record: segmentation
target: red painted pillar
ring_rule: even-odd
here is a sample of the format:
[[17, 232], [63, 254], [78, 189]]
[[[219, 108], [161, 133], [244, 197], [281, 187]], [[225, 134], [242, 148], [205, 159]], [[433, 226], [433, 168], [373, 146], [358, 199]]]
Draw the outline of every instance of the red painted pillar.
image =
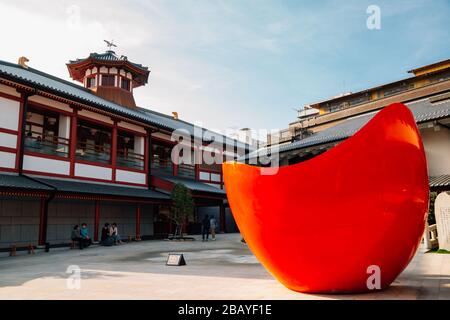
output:
[[220, 207], [220, 232], [223, 233], [225, 232], [226, 217], [225, 216], [225, 208], [223, 204], [221, 204]]
[[195, 180], [199, 180], [199, 165], [197, 164], [195, 164]]
[[26, 122], [26, 109], [26, 104], [25, 99], [27, 99], [26, 95], [22, 94], [21, 93], [20, 107], [19, 116], [18, 129], [18, 133], [16, 141], [16, 158], [15, 167], [19, 172], [20, 173], [22, 169], [22, 165], [21, 161], [23, 160], [23, 148], [22, 144], [23, 140], [23, 135], [26, 133], [21, 129], [24, 128], [24, 122]]
[[137, 203], [136, 210], [136, 240], [141, 240], [140, 236], [140, 232], [141, 216], [141, 206], [138, 204]]
[[99, 233], [100, 215], [100, 203], [99, 201], [95, 201], [95, 211], [94, 230], [94, 241], [97, 242], [99, 241]]
[[116, 169], [117, 149], [117, 132], [118, 134], [117, 125], [117, 121], [114, 121], [114, 124], [112, 132], [111, 152], [111, 156], [112, 174], [112, 180], [115, 181], [116, 181]]
[[41, 196], [40, 203], [39, 226], [39, 230], [38, 243], [40, 245], [45, 245], [47, 238], [47, 227], [48, 207], [48, 203], [46, 198]]
[[73, 177], [75, 173], [75, 159], [76, 155], [77, 139], [77, 116], [78, 110], [74, 108], [74, 114], [71, 118], [71, 122], [70, 141], [69, 153], [70, 165], [70, 176]]
[[149, 161], [150, 138], [148, 132], [146, 137], [144, 137], [144, 170], [146, 174], [146, 182], [147, 188], [150, 184], [149, 178], [150, 174]]

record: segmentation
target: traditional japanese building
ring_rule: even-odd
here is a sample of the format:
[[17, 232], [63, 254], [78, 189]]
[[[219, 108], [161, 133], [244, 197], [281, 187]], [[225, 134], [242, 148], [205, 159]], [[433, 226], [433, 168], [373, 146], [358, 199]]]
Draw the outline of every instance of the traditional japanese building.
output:
[[[133, 94], [134, 90], [148, 82], [150, 72], [148, 68], [132, 62], [126, 56], [119, 56], [111, 49], [102, 54], [92, 53], [87, 58], [70, 61], [67, 65], [70, 77], [81, 85], [64, 80], [27, 66], [28, 59], [22, 57], [17, 64], [0, 60], [0, 247], [36, 245], [61, 245], [69, 243], [71, 227], [76, 224], [87, 223], [93, 240], [98, 240], [101, 227], [105, 222], [117, 222], [123, 238], [141, 239], [164, 236], [171, 232], [172, 225], [168, 217], [170, 206], [170, 193], [175, 184], [182, 183], [190, 189], [194, 199], [198, 219], [206, 213], [216, 216], [221, 231], [235, 231], [235, 226], [227, 204], [220, 164], [208, 164], [201, 161], [205, 155], [216, 158], [232, 158], [246, 153], [251, 147], [238, 141], [178, 119], [178, 115], [170, 116], [137, 106]], [[171, 138], [173, 131], [181, 129], [196, 143], [190, 147], [198, 161], [174, 163], [171, 157], [172, 148], [178, 143]], [[185, 231], [198, 232], [198, 224], [192, 222]]]

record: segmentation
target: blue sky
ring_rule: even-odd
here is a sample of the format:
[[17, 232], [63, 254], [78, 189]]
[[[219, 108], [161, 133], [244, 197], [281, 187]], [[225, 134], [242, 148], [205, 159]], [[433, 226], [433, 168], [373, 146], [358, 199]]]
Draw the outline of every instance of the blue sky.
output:
[[[0, 59], [15, 62], [20, 55], [29, 57], [31, 66], [67, 79], [68, 75], [65, 64], [70, 59], [85, 57], [91, 52], [101, 52], [105, 50], [103, 39], [113, 39], [118, 44], [117, 53], [127, 55], [130, 60], [150, 66], [151, 71], [149, 85], [134, 92], [138, 105], [166, 113], [178, 111], [182, 119], [199, 122], [212, 129], [251, 127], [255, 129], [269, 129], [284, 128], [296, 118], [295, 108], [345, 92], [358, 90], [407, 77], [406, 71], [422, 65], [450, 58], [450, 0], [365, 1], [361, 0], [317, 1], [211, 0], [181, 0], [75, 1], [6, 1], [0, 0], [0, 27], [3, 31]], [[366, 26], [368, 5], [378, 5], [381, 10], [381, 30], [368, 30]]]

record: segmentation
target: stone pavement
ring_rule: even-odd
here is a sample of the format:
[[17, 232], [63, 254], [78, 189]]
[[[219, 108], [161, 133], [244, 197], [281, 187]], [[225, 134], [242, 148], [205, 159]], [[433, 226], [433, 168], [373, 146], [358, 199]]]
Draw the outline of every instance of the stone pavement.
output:
[[[218, 240], [206, 242], [196, 241], [189, 242], [145, 241], [112, 247], [94, 247], [83, 250], [55, 249], [48, 253], [41, 252], [34, 255], [22, 253], [15, 257], [0, 257], [0, 299], [446, 299], [450, 299], [450, 255], [430, 253], [425, 254], [423, 249], [419, 250], [412, 262], [393, 284], [390, 288], [382, 292], [352, 295], [313, 295], [297, 293], [287, 289], [276, 281], [258, 262], [245, 245], [241, 243], [239, 234], [217, 235]], [[67, 284], [72, 284], [66, 271], [71, 264], [81, 267], [81, 289], [68, 289]], [[164, 266], [168, 252], [181, 252], [185, 254], [187, 265], [180, 267]]]

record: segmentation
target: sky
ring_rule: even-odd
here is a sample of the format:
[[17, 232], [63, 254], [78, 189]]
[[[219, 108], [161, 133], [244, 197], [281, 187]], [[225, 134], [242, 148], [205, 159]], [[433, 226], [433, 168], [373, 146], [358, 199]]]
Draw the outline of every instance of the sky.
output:
[[[0, 1], [0, 60], [16, 62], [19, 56], [30, 58], [29, 66], [70, 81], [65, 63], [70, 60], [87, 57], [91, 52], [103, 53], [106, 49], [103, 39], [114, 40], [116, 54], [125, 55], [132, 61], [149, 67], [151, 71], [148, 85], [134, 90], [137, 105], [168, 114], [177, 110], [181, 119], [200, 124], [214, 130], [249, 127], [255, 130], [270, 130], [286, 128], [296, 117], [296, 108], [346, 92], [352, 92], [408, 77], [407, 71], [423, 65], [450, 58], [450, 0], [400, 0], [396, 1], [358, 0], [313, 1], [287, 0], [107, 0], [91, 1], [85, 0]], [[371, 4], [380, 7], [380, 28], [369, 30], [366, 22], [370, 15], [366, 10]]]

